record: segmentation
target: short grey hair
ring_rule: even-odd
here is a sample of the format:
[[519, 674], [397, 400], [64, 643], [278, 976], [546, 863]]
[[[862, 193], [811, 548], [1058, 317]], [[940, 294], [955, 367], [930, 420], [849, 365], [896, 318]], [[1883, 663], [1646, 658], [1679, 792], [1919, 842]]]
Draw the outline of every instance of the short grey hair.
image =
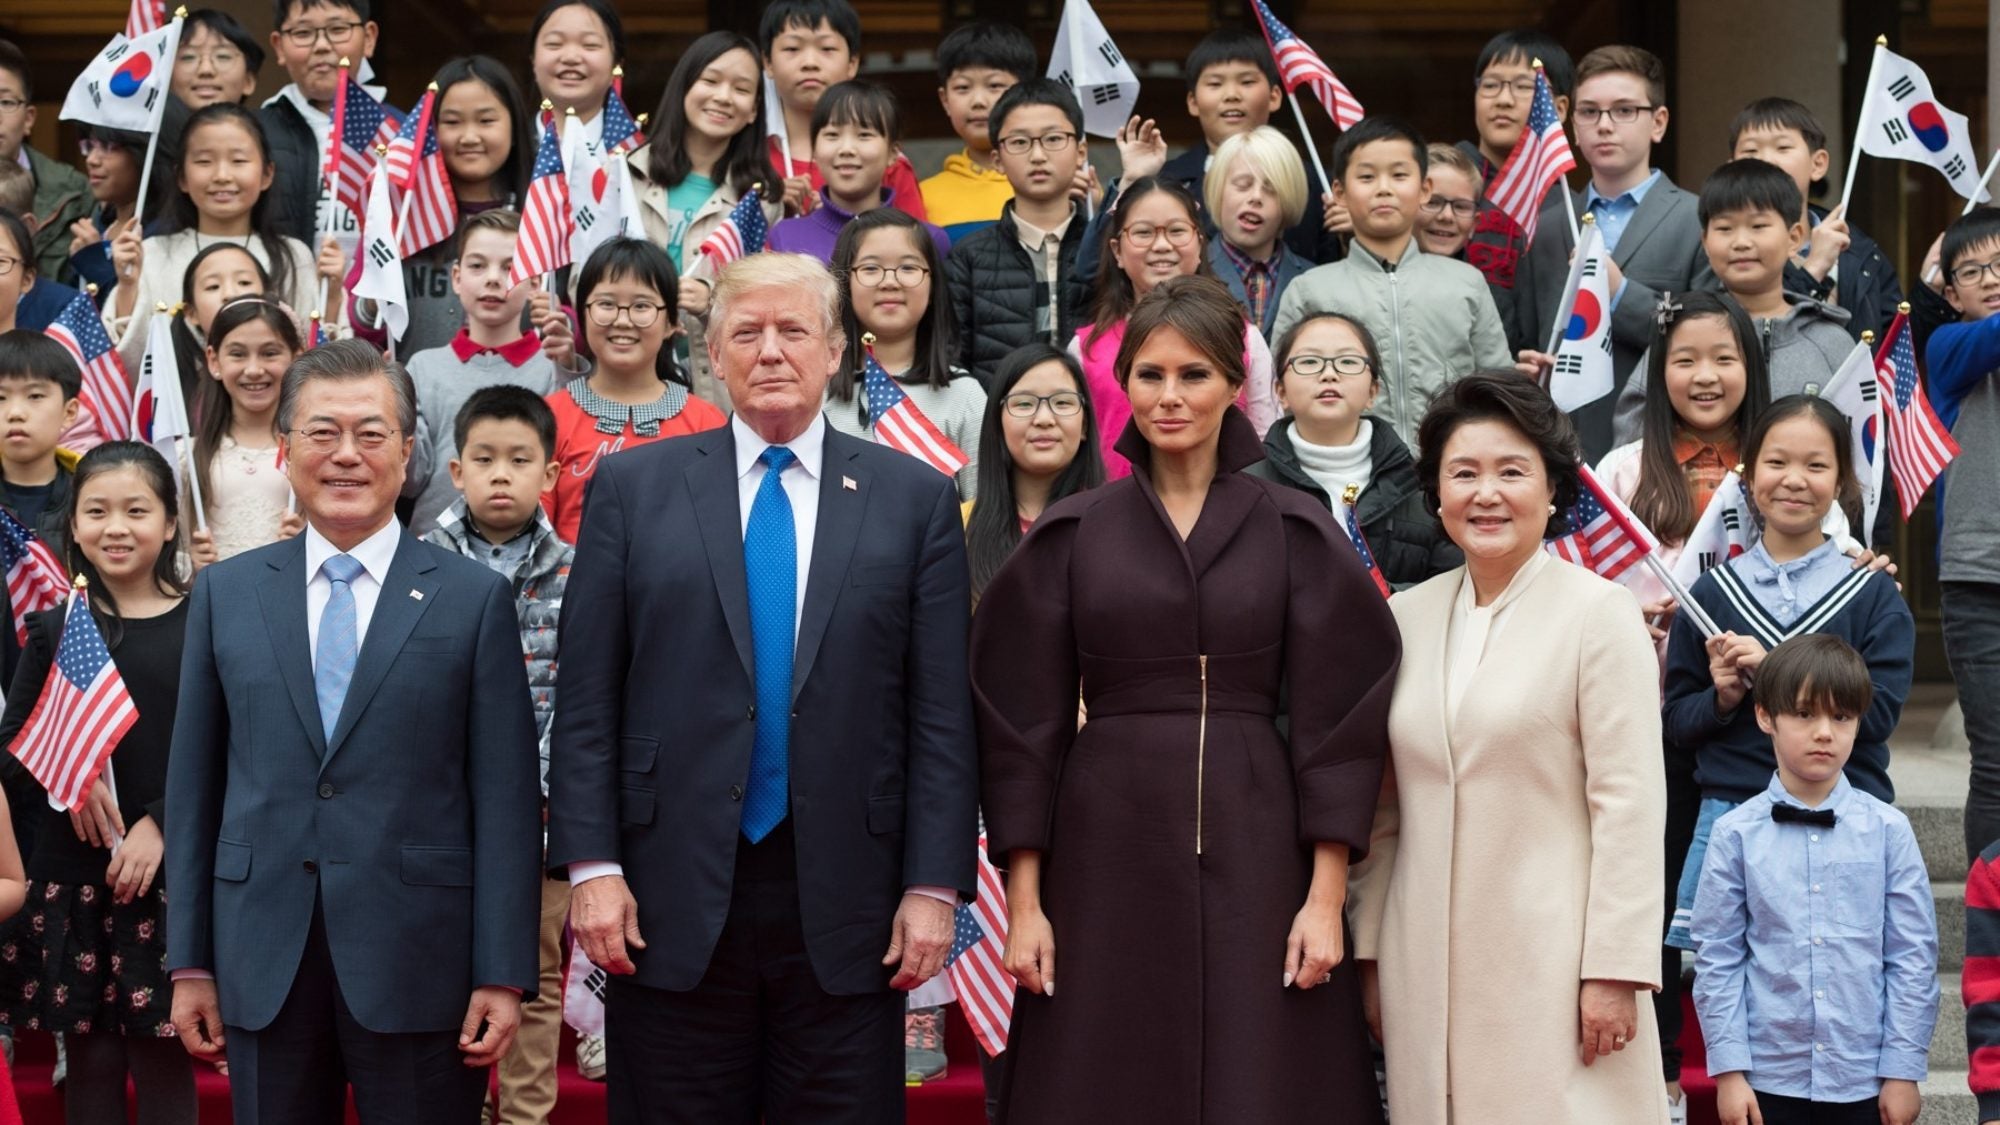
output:
[[316, 381], [356, 381], [378, 376], [388, 379], [395, 396], [398, 425], [404, 437], [413, 437], [416, 424], [416, 404], [413, 383], [400, 364], [388, 358], [365, 341], [350, 338], [329, 343], [301, 354], [286, 371], [281, 384], [276, 423], [281, 434], [290, 434], [298, 401], [307, 384]]
[[715, 283], [711, 303], [710, 325], [718, 334], [732, 304], [753, 292], [776, 289], [800, 292], [820, 309], [827, 338], [837, 352], [845, 347], [845, 336], [841, 320], [841, 296], [838, 284], [824, 263], [803, 253], [764, 252], [741, 257], [723, 269]]

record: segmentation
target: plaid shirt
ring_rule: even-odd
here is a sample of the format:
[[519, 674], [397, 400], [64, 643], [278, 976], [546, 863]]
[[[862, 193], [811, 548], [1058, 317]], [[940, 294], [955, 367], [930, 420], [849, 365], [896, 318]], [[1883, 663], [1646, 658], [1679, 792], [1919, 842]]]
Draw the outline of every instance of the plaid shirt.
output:
[[1698, 514], [1705, 510], [1725, 475], [1737, 466], [1739, 453], [1733, 440], [1716, 443], [1703, 441], [1684, 428], [1676, 427], [1674, 454], [1676, 462], [1681, 465], [1689, 488], [1694, 512]]
[[1269, 257], [1262, 260], [1252, 259], [1224, 239], [1217, 239], [1221, 248], [1240, 273], [1247, 300], [1247, 310], [1252, 324], [1265, 324], [1265, 311], [1275, 284], [1273, 274], [1282, 253], [1282, 244], [1275, 246]]

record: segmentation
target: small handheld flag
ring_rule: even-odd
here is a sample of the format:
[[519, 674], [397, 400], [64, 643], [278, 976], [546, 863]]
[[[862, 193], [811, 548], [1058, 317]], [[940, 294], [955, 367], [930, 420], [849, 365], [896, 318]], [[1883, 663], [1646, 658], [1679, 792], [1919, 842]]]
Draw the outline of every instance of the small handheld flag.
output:
[[1862, 541], [1871, 545], [1872, 531], [1879, 505], [1885, 467], [1880, 401], [1880, 388], [1872, 348], [1873, 332], [1865, 332], [1836, 373], [1818, 393], [1847, 419], [1849, 425], [1853, 468], [1860, 484], [1862, 507], [1860, 534]]
[[69, 350], [82, 369], [82, 398], [93, 414], [107, 440], [123, 440], [130, 436], [129, 422], [132, 411], [132, 392], [126, 370], [105, 329], [98, 309], [87, 295], [77, 294], [43, 333]]
[[999, 1056], [1007, 1047], [1016, 985], [1004, 967], [1003, 955], [1007, 931], [1005, 893], [999, 876], [987, 853], [987, 840], [982, 833], [977, 845], [977, 890], [974, 902], [955, 907], [953, 939], [944, 968], [973, 1032], [989, 1056]]
[[368, 197], [362, 232], [360, 276], [351, 290], [355, 296], [375, 300], [389, 336], [392, 357], [395, 344], [408, 329], [409, 312], [402, 261], [396, 246], [387, 166], [376, 167]]
[[192, 487], [191, 507], [198, 529], [206, 530], [205, 506], [200, 500], [198, 477], [189, 473], [185, 455], [192, 441], [191, 414], [187, 407], [171, 331], [171, 317], [162, 306], [149, 322], [147, 349], [141, 365], [132, 415], [132, 435], [135, 440], [152, 445], [166, 460], [172, 471], [177, 493]]
[[164, 27], [168, 23], [166, 0], [132, 0], [124, 34], [129, 41]]
[[616, 84], [608, 96], [603, 112], [601, 138], [602, 150], [608, 157], [628, 153], [642, 146], [646, 142], [638, 121], [634, 118], [622, 97], [621, 88]]
[[1896, 485], [1902, 515], [1907, 521], [1930, 486], [1961, 450], [1928, 401], [1916, 363], [1908, 319], [1910, 305], [1902, 303], [1875, 358], [1887, 426], [1888, 464]]
[[60, 604], [70, 584], [62, 566], [49, 546], [5, 508], [0, 506], [0, 563], [5, 565], [7, 586], [13, 617], [12, 625], [18, 643], [25, 645], [27, 637], [26, 619], [29, 614], [44, 611]]
[[1342, 510], [1340, 521], [1359, 556], [1382, 595], [1386, 598], [1391, 596], [1393, 590], [1382, 573], [1359, 525], [1356, 506], [1362, 488], [1357, 484], [1347, 484], [1340, 497]]
[[1315, 51], [1276, 17], [1264, 0], [1252, 0], [1255, 13], [1278, 67], [1283, 85], [1288, 93], [1296, 91], [1301, 85], [1309, 86], [1314, 96], [1342, 130], [1352, 128], [1365, 114], [1363, 107]]
[[456, 230], [458, 215], [456, 199], [439, 145], [435, 124], [437, 88], [433, 82], [418, 109], [406, 117], [395, 139], [390, 144], [386, 159], [392, 184], [401, 190], [397, 242], [401, 255], [407, 258], [451, 237]]
[[757, 184], [733, 207], [724, 220], [700, 245], [699, 252], [711, 258], [717, 270], [740, 258], [763, 250], [768, 228], [760, 197], [763, 184]]
[[[59, 118], [140, 133], [157, 134], [165, 106], [182, 26], [179, 20], [167, 22], [139, 35], [113, 39], [80, 72], [67, 93]], [[151, 0], [136, 0], [143, 5]]]
[[1615, 580], [1629, 568], [1640, 563], [1659, 546], [1657, 539], [1617, 496], [1604, 486], [1587, 466], [1579, 465], [1579, 493], [1570, 517], [1569, 530], [1546, 544], [1546, 549], [1561, 559], [1586, 567], [1602, 577]]
[[1603, 239], [1592, 215], [1583, 216], [1581, 242], [1574, 257], [1553, 331], [1554, 339], [1549, 350], [1555, 359], [1549, 382], [1550, 395], [1558, 407], [1571, 412], [1610, 395], [1615, 385], [1610, 327], [1611, 303]]
[[970, 462], [968, 456], [923, 413], [874, 357], [872, 333], [864, 335], [865, 345], [863, 389], [866, 396], [869, 425], [876, 442], [912, 455], [949, 476], [954, 476]]
[[50, 800], [66, 810], [80, 806], [117, 746], [138, 717], [137, 710], [89, 609], [84, 580], [79, 576], [65, 614], [62, 637], [37, 702], [10, 749], [47, 792]]
[[365, 210], [369, 175], [385, 149], [397, 137], [403, 116], [373, 97], [350, 76], [343, 59], [340, 92], [336, 98], [335, 117], [329, 140], [327, 174], [333, 185], [334, 199], [357, 215]]
[[1072, 89], [1083, 111], [1086, 134], [1113, 138], [1134, 112], [1140, 83], [1130, 64], [1119, 51], [1102, 22], [1086, 0], [1065, 0], [1047, 75]]
[[1959, 195], [1982, 202], [1991, 198], [1982, 181], [1967, 118], [1936, 101], [1928, 76], [1915, 63], [1889, 50], [1881, 39], [1877, 39], [1857, 128], [1856, 141], [1842, 198], [1843, 206], [1850, 197], [1859, 153], [1927, 164], [1944, 174]]
[[[522, 213], [516, 252], [507, 280], [510, 289], [532, 278], [549, 274], [569, 264], [575, 219], [571, 207], [569, 185], [562, 158], [562, 143], [552, 118], [546, 120]], [[553, 110], [552, 103], [543, 101], [545, 115]]]
[[1544, 197], [1553, 185], [1567, 192], [1563, 177], [1577, 165], [1562, 126], [1545, 72], [1536, 59], [1535, 86], [1528, 117], [1515, 146], [1488, 189], [1485, 195], [1523, 229], [1524, 244], [1533, 240]]

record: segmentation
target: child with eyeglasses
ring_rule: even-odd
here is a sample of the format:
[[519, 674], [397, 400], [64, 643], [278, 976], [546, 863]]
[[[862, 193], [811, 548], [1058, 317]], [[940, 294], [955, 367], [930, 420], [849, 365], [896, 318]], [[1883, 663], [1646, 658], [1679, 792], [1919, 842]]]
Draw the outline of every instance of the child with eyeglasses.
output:
[[349, 58], [355, 80], [359, 82], [377, 43], [378, 27], [371, 17], [371, 0], [275, 0], [275, 29], [270, 39], [278, 61], [292, 80], [264, 104], [258, 113], [277, 175], [269, 190], [277, 201], [276, 219], [283, 234], [314, 245], [316, 232], [358, 238], [358, 219], [346, 208], [335, 203], [320, 174], [329, 148], [334, 100], [339, 87], [339, 60]]
[[[559, 467], [554, 486], [543, 494], [542, 503], [563, 542], [573, 544], [580, 526], [586, 489], [603, 457], [640, 445], [717, 428], [727, 423], [720, 409], [691, 395], [686, 376], [676, 368], [671, 342], [678, 333], [678, 279], [672, 262], [661, 247], [639, 238], [618, 238], [601, 245], [582, 266], [574, 291], [591, 365], [587, 371], [547, 397], [558, 423], [555, 459]], [[569, 368], [575, 358], [560, 346], [549, 353], [558, 368]]]
[[878, 365], [912, 406], [967, 457], [955, 480], [961, 502], [973, 499], [976, 492], [982, 423], [988, 396], [979, 380], [953, 363], [955, 326], [938, 292], [942, 259], [923, 224], [897, 209], [879, 208], [852, 219], [839, 234], [831, 267], [840, 284], [842, 326], [847, 342], [842, 362], [829, 384], [825, 412], [831, 426], [847, 434], [880, 441], [874, 429], [883, 411], [893, 405], [874, 401], [867, 375], [869, 362]]
[[1467, 260], [1468, 245], [1473, 233], [1483, 191], [1475, 165], [1458, 147], [1434, 141], [1427, 148], [1431, 195], [1420, 208], [1420, 218], [1416, 231], [1419, 244], [1425, 253]]

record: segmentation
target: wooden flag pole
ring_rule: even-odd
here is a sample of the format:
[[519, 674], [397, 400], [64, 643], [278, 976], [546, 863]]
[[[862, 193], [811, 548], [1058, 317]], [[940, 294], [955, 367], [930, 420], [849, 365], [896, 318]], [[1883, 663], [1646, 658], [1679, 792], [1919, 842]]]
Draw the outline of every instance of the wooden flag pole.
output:
[[1874, 99], [1875, 77], [1882, 53], [1886, 48], [1886, 36], [1878, 36], [1875, 42], [1864, 98], [1858, 117], [1859, 121], [1853, 135], [1849, 163], [1838, 209], [1844, 216], [1853, 190], [1861, 152], [1860, 131], [1869, 118], [1869, 108]]

